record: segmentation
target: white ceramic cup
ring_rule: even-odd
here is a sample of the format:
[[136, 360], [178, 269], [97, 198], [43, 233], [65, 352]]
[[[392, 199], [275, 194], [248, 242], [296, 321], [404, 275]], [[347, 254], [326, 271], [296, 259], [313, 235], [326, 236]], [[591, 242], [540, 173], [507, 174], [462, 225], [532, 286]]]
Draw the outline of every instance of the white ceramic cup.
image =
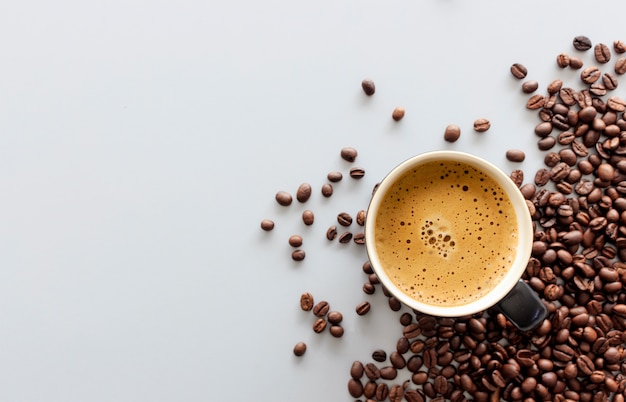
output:
[[[458, 317], [470, 315], [490, 308], [499, 303], [498, 307], [514, 324], [523, 329], [532, 328], [542, 321], [546, 314], [545, 307], [531, 288], [520, 280], [527, 266], [531, 253], [533, 238], [532, 220], [524, 197], [509, 176], [488, 161], [467, 153], [452, 151], [433, 151], [414, 156], [395, 167], [381, 182], [373, 195], [368, 208], [365, 230], [366, 248], [371, 265], [383, 286], [404, 304], [413, 309], [430, 315], [442, 317]], [[480, 298], [462, 305], [452, 306], [433, 305], [412, 297], [400, 290], [389, 277], [378, 256], [376, 245], [377, 215], [384, 196], [397, 185], [397, 181], [404, 173], [428, 162], [444, 160], [462, 162], [470, 165], [485, 173], [499, 183], [512, 203], [517, 221], [518, 235], [515, 258], [506, 273], [495, 287]], [[512, 311], [506, 311], [507, 304], [511, 307]]]

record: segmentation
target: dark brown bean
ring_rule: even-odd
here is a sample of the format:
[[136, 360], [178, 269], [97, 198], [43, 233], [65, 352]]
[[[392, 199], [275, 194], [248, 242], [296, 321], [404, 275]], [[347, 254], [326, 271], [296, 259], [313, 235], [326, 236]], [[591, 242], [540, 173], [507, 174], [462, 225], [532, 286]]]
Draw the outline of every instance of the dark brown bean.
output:
[[304, 355], [306, 351], [307, 347], [306, 343], [302, 342], [298, 342], [294, 347], [293, 351], [294, 355], [299, 357]]
[[341, 149], [340, 154], [341, 158], [349, 162], [353, 162], [356, 160], [358, 153], [356, 149], [352, 147], [345, 147]]
[[261, 229], [265, 231], [270, 231], [274, 229], [275, 225], [273, 221], [269, 219], [263, 219], [261, 222]]
[[491, 126], [490, 122], [488, 119], [484, 118], [479, 118], [474, 121], [473, 126], [475, 131], [480, 133], [488, 131]]
[[510, 70], [513, 76], [518, 79], [522, 79], [526, 77], [527, 73], [527, 68], [523, 65], [519, 63], [514, 63], [510, 68]]
[[457, 141], [460, 137], [461, 133], [460, 127], [457, 125], [453, 124], [449, 124], [446, 128], [444, 132], [444, 140], [448, 142], [453, 142]]
[[352, 168], [351, 168], [349, 173], [351, 178], [355, 179], [359, 179], [363, 178], [365, 174], [365, 170], [362, 168], [358, 167], [354, 167]]
[[302, 220], [305, 225], [309, 226], [313, 224], [314, 222], [314, 215], [313, 211], [309, 210], [304, 210], [302, 213]]
[[333, 195], [333, 188], [331, 184], [330, 183], [326, 183], [322, 185], [321, 190], [322, 195], [327, 198]]
[[308, 183], [302, 183], [297, 190], [296, 197], [297, 200], [302, 203], [306, 202], [310, 198], [312, 191], [312, 186]]
[[375, 85], [372, 79], [364, 79], [361, 84], [361, 86], [364, 92], [367, 96], [372, 96], [375, 92]]
[[293, 200], [292, 195], [285, 191], [280, 191], [276, 193], [275, 198], [278, 204], [282, 206], [290, 206]]
[[370, 303], [366, 301], [365, 301], [358, 304], [355, 309], [357, 315], [362, 316], [366, 314], [370, 311], [371, 307]]
[[506, 157], [509, 161], [514, 162], [520, 162], [524, 161], [525, 157], [525, 153], [521, 150], [517, 149], [511, 149], [506, 152]]
[[594, 56], [597, 62], [604, 64], [611, 60], [611, 54], [610, 50], [608, 46], [602, 43], [599, 43], [594, 46]]

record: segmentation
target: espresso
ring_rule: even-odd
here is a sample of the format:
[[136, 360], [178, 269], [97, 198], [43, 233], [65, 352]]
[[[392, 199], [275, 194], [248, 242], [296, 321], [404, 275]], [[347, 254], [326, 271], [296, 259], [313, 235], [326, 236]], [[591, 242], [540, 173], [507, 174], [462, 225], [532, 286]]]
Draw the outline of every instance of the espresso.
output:
[[440, 306], [454, 306], [467, 304], [479, 299], [494, 288], [504, 277], [515, 258], [518, 239], [518, 225], [513, 206], [502, 187], [492, 178], [480, 170], [468, 164], [454, 161], [438, 161], [425, 163], [403, 174], [383, 197], [375, 221], [375, 245], [382, 267], [396, 286], [409, 296], [426, 304]]

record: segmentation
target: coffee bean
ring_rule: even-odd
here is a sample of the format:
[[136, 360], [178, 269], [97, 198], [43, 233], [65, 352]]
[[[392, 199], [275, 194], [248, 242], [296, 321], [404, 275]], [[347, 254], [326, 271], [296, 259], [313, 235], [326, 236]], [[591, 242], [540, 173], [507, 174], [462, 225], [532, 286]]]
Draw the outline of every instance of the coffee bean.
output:
[[460, 137], [461, 133], [460, 127], [457, 125], [453, 124], [449, 124], [446, 128], [444, 134], [444, 140], [448, 142], [453, 142], [457, 141]]
[[535, 128], [535, 134], [538, 136], [543, 138], [548, 136], [552, 131], [553, 127], [551, 123], [549, 122], [543, 122], [538, 124]]
[[350, 176], [354, 179], [359, 179], [363, 178], [365, 174], [365, 170], [362, 168], [358, 167], [354, 167], [350, 169]]
[[296, 197], [297, 200], [302, 203], [307, 202], [310, 197], [312, 192], [312, 188], [310, 184], [308, 183], [302, 183], [297, 190]]
[[626, 73], [626, 58], [622, 57], [618, 59], [617, 59], [614, 66], [614, 72], [620, 75]]
[[525, 153], [521, 150], [517, 149], [511, 149], [506, 152], [506, 157], [509, 161], [514, 162], [520, 162], [524, 161], [525, 157]]
[[376, 387], [376, 390], [375, 394], [376, 400], [380, 401], [384, 401], [388, 398], [389, 392], [389, 386], [385, 383], [378, 383]]
[[266, 231], [270, 231], [274, 229], [275, 225], [273, 221], [269, 219], [263, 219], [261, 222], [261, 226], [262, 230]]
[[309, 226], [313, 224], [314, 222], [314, 213], [310, 210], [306, 210], [302, 212], [302, 220], [305, 225]]
[[339, 224], [346, 227], [351, 225], [353, 220], [350, 214], [346, 212], [342, 212], [337, 215], [337, 220]]
[[291, 246], [294, 247], [299, 247], [303, 244], [303, 240], [301, 236], [299, 235], [291, 235], [288, 241]]
[[348, 232], [345, 232], [340, 235], [339, 236], [338, 241], [343, 244], [349, 243], [352, 239], [353, 236], [351, 232], [347, 231]]
[[570, 62], [570, 58], [568, 54], [566, 53], [559, 53], [561, 54], [557, 55], [556, 61], [558, 66], [561, 68], [565, 68], [565, 67], [569, 66]]
[[362, 302], [357, 305], [355, 310], [358, 315], [361, 316], [365, 315], [366, 314], [370, 311], [371, 307], [370, 303], [366, 301]]
[[370, 295], [374, 294], [376, 289], [374, 285], [374, 284], [368, 282], [363, 285], [363, 292], [369, 295]]
[[355, 398], [358, 398], [362, 396], [364, 391], [364, 388], [360, 380], [356, 380], [353, 378], [351, 378], [348, 383], [348, 390], [351, 396]]
[[354, 361], [352, 365], [350, 370], [350, 374], [353, 379], [357, 380], [361, 379], [364, 373], [364, 367], [361, 361]]
[[581, 51], [585, 51], [591, 49], [592, 45], [591, 41], [588, 37], [583, 35], [578, 35], [580, 36], [576, 36], [573, 40], [573, 45], [575, 49]]
[[367, 363], [365, 366], [365, 374], [370, 380], [374, 381], [380, 378], [380, 371], [378, 367], [373, 363]]
[[583, 64], [583, 62], [579, 57], [575, 56], [570, 56], [570, 60], [569, 67], [572, 69], [576, 70], [582, 68]]
[[335, 225], [331, 225], [328, 229], [326, 233], [326, 238], [331, 241], [335, 239], [337, 236], [338, 235], [337, 228]]
[[375, 92], [375, 86], [374, 82], [370, 79], [364, 79], [361, 84], [363, 90], [366, 95], [370, 96], [374, 94]]
[[534, 92], [538, 89], [539, 85], [537, 81], [534, 80], [530, 80], [523, 83], [521, 87], [522, 88], [522, 92], [529, 94]]
[[323, 318], [317, 318], [312, 327], [314, 332], [316, 333], [320, 333], [324, 331], [327, 325], [327, 321]]
[[586, 84], [591, 84], [597, 81], [601, 76], [601, 72], [598, 67], [592, 66], [591, 66], [582, 70], [581, 74], [580, 75], [580, 79]]
[[405, 359], [399, 351], [395, 351], [390, 354], [389, 359], [392, 364], [396, 369], [400, 370], [406, 367], [406, 361]]
[[626, 111], [626, 100], [623, 99], [617, 96], [612, 96], [614, 97], [610, 97], [607, 101], [607, 105], [610, 109], [615, 111], [618, 112], [622, 112]]
[[331, 311], [327, 313], [327, 319], [329, 322], [330, 323], [336, 325], [340, 323], [342, 321], [343, 317], [341, 313], [337, 311]]
[[403, 107], [399, 106], [395, 108], [392, 113], [392, 117], [394, 121], [400, 121], [405, 115], [405, 110]]
[[302, 342], [298, 342], [294, 347], [293, 351], [294, 355], [299, 357], [305, 354], [307, 347], [306, 343]]
[[359, 226], [364, 226], [366, 218], [366, 211], [364, 210], [359, 210], [356, 215], [356, 221]]
[[319, 301], [313, 308], [313, 314], [318, 317], [325, 317], [328, 312], [330, 307], [328, 302], [326, 301]]
[[300, 300], [300, 305], [302, 310], [305, 311], [310, 311], [313, 309], [314, 305], [314, 299], [312, 294], [308, 292], [306, 292], [301, 295]]
[[603, 64], [608, 62], [611, 58], [611, 53], [609, 48], [606, 44], [599, 43], [594, 46], [594, 56], [597, 62], [601, 63]]
[[473, 126], [475, 131], [480, 133], [485, 132], [489, 129], [491, 125], [488, 119], [482, 118], [481, 118], [474, 121]]
[[337, 338], [339, 338], [343, 336], [344, 332], [344, 328], [340, 325], [331, 325], [329, 329], [330, 334], [334, 337]]
[[353, 162], [356, 160], [358, 153], [356, 149], [352, 147], [345, 147], [341, 149], [340, 154], [341, 158], [349, 162]]
[[358, 232], [354, 234], [353, 238], [353, 242], [358, 245], [362, 245], [365, 244], [365, 234], [362, 232]]
[[511, 172], [510, 176], [511, 180], [515, 183], [518, 188], [522, 185], [524, 178], [524, 173], [521, 169], [516, 169]]
[[518, 79], [522, 79], [526, 77], [527, 75], [527, 68], [523, 65], [519, 63], [514, 63], [510, 68], [510, 70], [513, 76]]
[[609, 73], [604, 73], [602, 76], [602, 82], [607, 90], [613, 90], [617, 88], [618, 82], [616, 77]]
[[284, 206], [289, 206], [292, 202], [293, 200], [292, 195], [285, 191], [279, 191], [278, 193], [277, 191], [275, 198], [279, 205]]
[[298, 250], [294, 250], [291, 255], [293, 260], [296, 261], [301, 261], [305, 259], [305, 251], [300, 249], [296, 249]]
[[332, 171], [327, 174], [327, 178], [330, 182], [334, 183], [342, 181], [343, 175], [341, 172], [337, 171]]
[[546, 97], [542, 95], [538, 94], [530, 97], [527, 102], [526, 107], [527, 109], [531, 110], [535, 110], [540, 109], [544, 107], [546, 101]]
[[563, 82], [559, 79], [555, 79], [557, 80], [554, 80], [549, 84], [547, 89], [549, 94], [552, 95], [557, 94], [560, 90], [562, 87]]
[[333, 188], [331, 184], [327, 183], [326, 183], [322, 185], [321, 190], [322, 195], [327, 198], [333, 195]]

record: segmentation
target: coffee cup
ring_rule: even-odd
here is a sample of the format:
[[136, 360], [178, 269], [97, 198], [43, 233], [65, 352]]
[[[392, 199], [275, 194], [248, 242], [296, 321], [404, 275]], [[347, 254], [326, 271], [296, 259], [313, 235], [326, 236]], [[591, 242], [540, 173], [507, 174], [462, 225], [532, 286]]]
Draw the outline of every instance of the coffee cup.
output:
[[499, 310], [515, 325], [522, 330], [529, 330], [540, 324], [548, 314], [546, 308], [537, 295], [521, 278], [530, 258], [533, 240], [532, 221], [524, 198], [518, 188], [506, 174], [490, 162], [471, 154], [453, 151], [432, 151], [415, 156], [401, 163], [389, 172], [379, 184], [369, 204], [365, 231], [366, 247], [370, 262], [382, 285], [404, 304], [416, 311], [439, 317], [463, 317], [492, 308]]

